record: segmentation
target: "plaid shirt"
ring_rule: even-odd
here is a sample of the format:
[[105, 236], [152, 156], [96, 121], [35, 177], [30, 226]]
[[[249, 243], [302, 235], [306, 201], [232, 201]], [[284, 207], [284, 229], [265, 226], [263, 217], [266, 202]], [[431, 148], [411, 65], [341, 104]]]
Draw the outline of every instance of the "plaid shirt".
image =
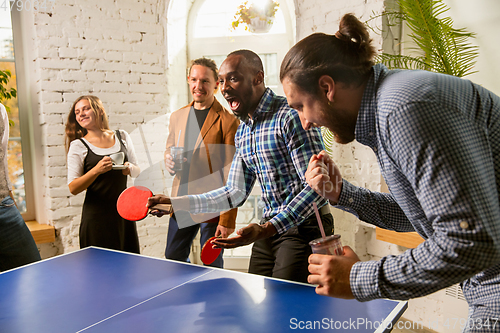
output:
[[305, 131], [302, 127], [297, 111], [289, 107], [285, 98], [274, 94], [271, 89], [267, 88], [256, 109], [251, 119], [241, 123], [235, 136], [236, 151], [230, 169], [226, 186], [201, 195], [190, 195], [190, 213], [197, 213], [222, 211], [233, 207], [240, 206], [245, 202], [251, 191], [256, 180], [259, 182], [265, 207], [263, 214], [264, 219], [268, 217], [279, 233], [283, 233], [290, 228], [299, 224], [314, 212], [312, 202], [316, 201], [319, 208], [323, 206], [328, 202], [315, 193], [305, 181], [305, 173], [311, 156], [320, 152], [324, 148], [320, 131], [316, 129]]
[[422, 71], [390, 71], [382, 65], [376, 65], [364, 93], [356, 127], [356, 140], [370, 147], [376, 153], [381, 171], [392, 194], [376, 193], [355, 186], [345, 181], [337, 207], [354, 213], [362, 220], [384, 228], [399, 231], [417, 231], [426, 241], [398, 256], [387, 256], [378, 261], [358, 262], [352, 268], [350, 277], [352, 290], [356, 298], [363, 301], [379, 298], [407, 299], [426, 295], [459, 282], [469, 303], [489, 307], [489, 315], [500, 314], [500, 98], [470, 81], [450, 76]]

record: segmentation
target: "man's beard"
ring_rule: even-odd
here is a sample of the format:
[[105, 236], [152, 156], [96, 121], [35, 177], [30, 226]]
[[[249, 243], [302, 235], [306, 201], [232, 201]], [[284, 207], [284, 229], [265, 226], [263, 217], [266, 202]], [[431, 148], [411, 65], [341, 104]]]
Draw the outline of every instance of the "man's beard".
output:
[[[244, 122], [248, 120], [250, 111], [250, 102], [251, 101], [242, 99], [240, 94], [236, 95], [228, 94], [224, 97], [228, 103], [231, 104], [231, 102], [227, 99], [229, 98], [230, 100], [235, 99], [239, 102], [239, 106], [238, 109], [240, 110], [232, 110], [230, 104], [230, 108], [233, 114], [239, 119]], [[251, 96], [252, 92], [247, 90], [246, 95]]]
[[249, 117], [248, 114], [248, 109], [245, 108], [245, 109], [238, 112], [233, 112], [234, 114], [240, 121], [245, 122], [247, 121]]
[[346, 144], [354, 141], [355, 137], [355, 131], [356, 119], [350, 119], [346, 116], [347, 112], [338, 111], [330, 107], [326, 106], [322, 110], [323, 116], [325, 120], [325, 125], [334, 135], [335, 141], [340, 144]]

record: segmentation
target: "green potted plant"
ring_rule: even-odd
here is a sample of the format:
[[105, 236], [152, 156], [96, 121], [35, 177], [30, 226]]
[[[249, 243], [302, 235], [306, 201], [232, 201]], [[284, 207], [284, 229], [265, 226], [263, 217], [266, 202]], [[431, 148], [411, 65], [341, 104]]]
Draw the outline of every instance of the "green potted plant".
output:
[[414, 69], [421, 69], [462, 77], [474, 73], [473, 69], [478, 55], [478, 47], [469, 43], [469, 38], [474, 38], [476, 34], [468, 32], [464, 29], [457, 29], [453, 27], [453, 20], [449, 17], [444, 17], [444, 13], [450, 9], [440, 0], [396, 0], [399, 10], [387, 10], [381, 14], [373, 17], [368, 21], [381, 16], [387, 18], [388, 28], [398, 24], [406, 23], [411, 32], [409, 36], [416, 46], [408, 49], [418, 50], [420, 54], [416, 56], [382, 53], [378, 55], [376, 61], [384, 64], [389, 68]]
[[[381, 17], [387, 20], [387, 28], [406, 23], [411, 32], [409, 36], [416, 46], [408, 49], [418, 51], [418, 55], [414, 56], [398, 54], [380, 53], [374, 61], [382, 63], [391, 69], [420, 69], [462, 77], [474, 73], [473, 69], [478, 55], [478, 47], [469, 43], [469, 38], [474, 38], [475, 34], [462, 29], [453, 28], [453, 20], [443, 15], [449, 8], [440, 0], [395, 0], [398, 10], [386, 10], [381, 14], [371, 17], [366, 23], [368, 27], [377, 33], [376, 29], [369, 24], [370, 21]], [[332, 154], [333, 135], [327, 128], [321, 128], [327, 151]]]
[[233, 31], [241, 24], [245, 24], [245, 30], [255, 33], [265, 33], [270, 30], [274, 21], [275, 15], [278, 9], [279, 5], [278, 3], [272, 0], [265, 0], [260, 6], [254, 2], [250, 2], [246, 1], [238, 7], [238, 9], [234, 16], [234, 20], [231, 26]]

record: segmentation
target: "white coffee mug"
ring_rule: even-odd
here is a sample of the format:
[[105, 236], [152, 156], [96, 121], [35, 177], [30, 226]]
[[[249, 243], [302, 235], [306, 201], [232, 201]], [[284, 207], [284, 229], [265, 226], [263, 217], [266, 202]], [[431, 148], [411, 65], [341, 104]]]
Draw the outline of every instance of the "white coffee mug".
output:
[[124, 161], [124, 153], [122, 152], [119, 152], [109, 155], [114, 165], [123, 165]]

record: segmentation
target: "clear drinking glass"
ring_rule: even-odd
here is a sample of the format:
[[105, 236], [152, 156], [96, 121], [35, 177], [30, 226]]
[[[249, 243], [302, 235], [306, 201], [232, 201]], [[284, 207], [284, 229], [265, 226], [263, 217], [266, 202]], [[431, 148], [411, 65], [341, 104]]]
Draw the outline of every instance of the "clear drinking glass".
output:
[[181, 147], [175, 146], [170, 148], [170, 153], [172, 157], [174, 164], [173, 170], [177, 172], [182, 171], [184, 162], [184, 157], [183, 155], [184, 151], [184, 147]]
[[331, 235], [324, 238], [319, 238], [309, 242], [310, 247], [311, 246], [313, 253], [318, 254], [339, 255], [343, 255], [343, 249], [341, 241], [341, 236], [337, 234], [335, 235]]

